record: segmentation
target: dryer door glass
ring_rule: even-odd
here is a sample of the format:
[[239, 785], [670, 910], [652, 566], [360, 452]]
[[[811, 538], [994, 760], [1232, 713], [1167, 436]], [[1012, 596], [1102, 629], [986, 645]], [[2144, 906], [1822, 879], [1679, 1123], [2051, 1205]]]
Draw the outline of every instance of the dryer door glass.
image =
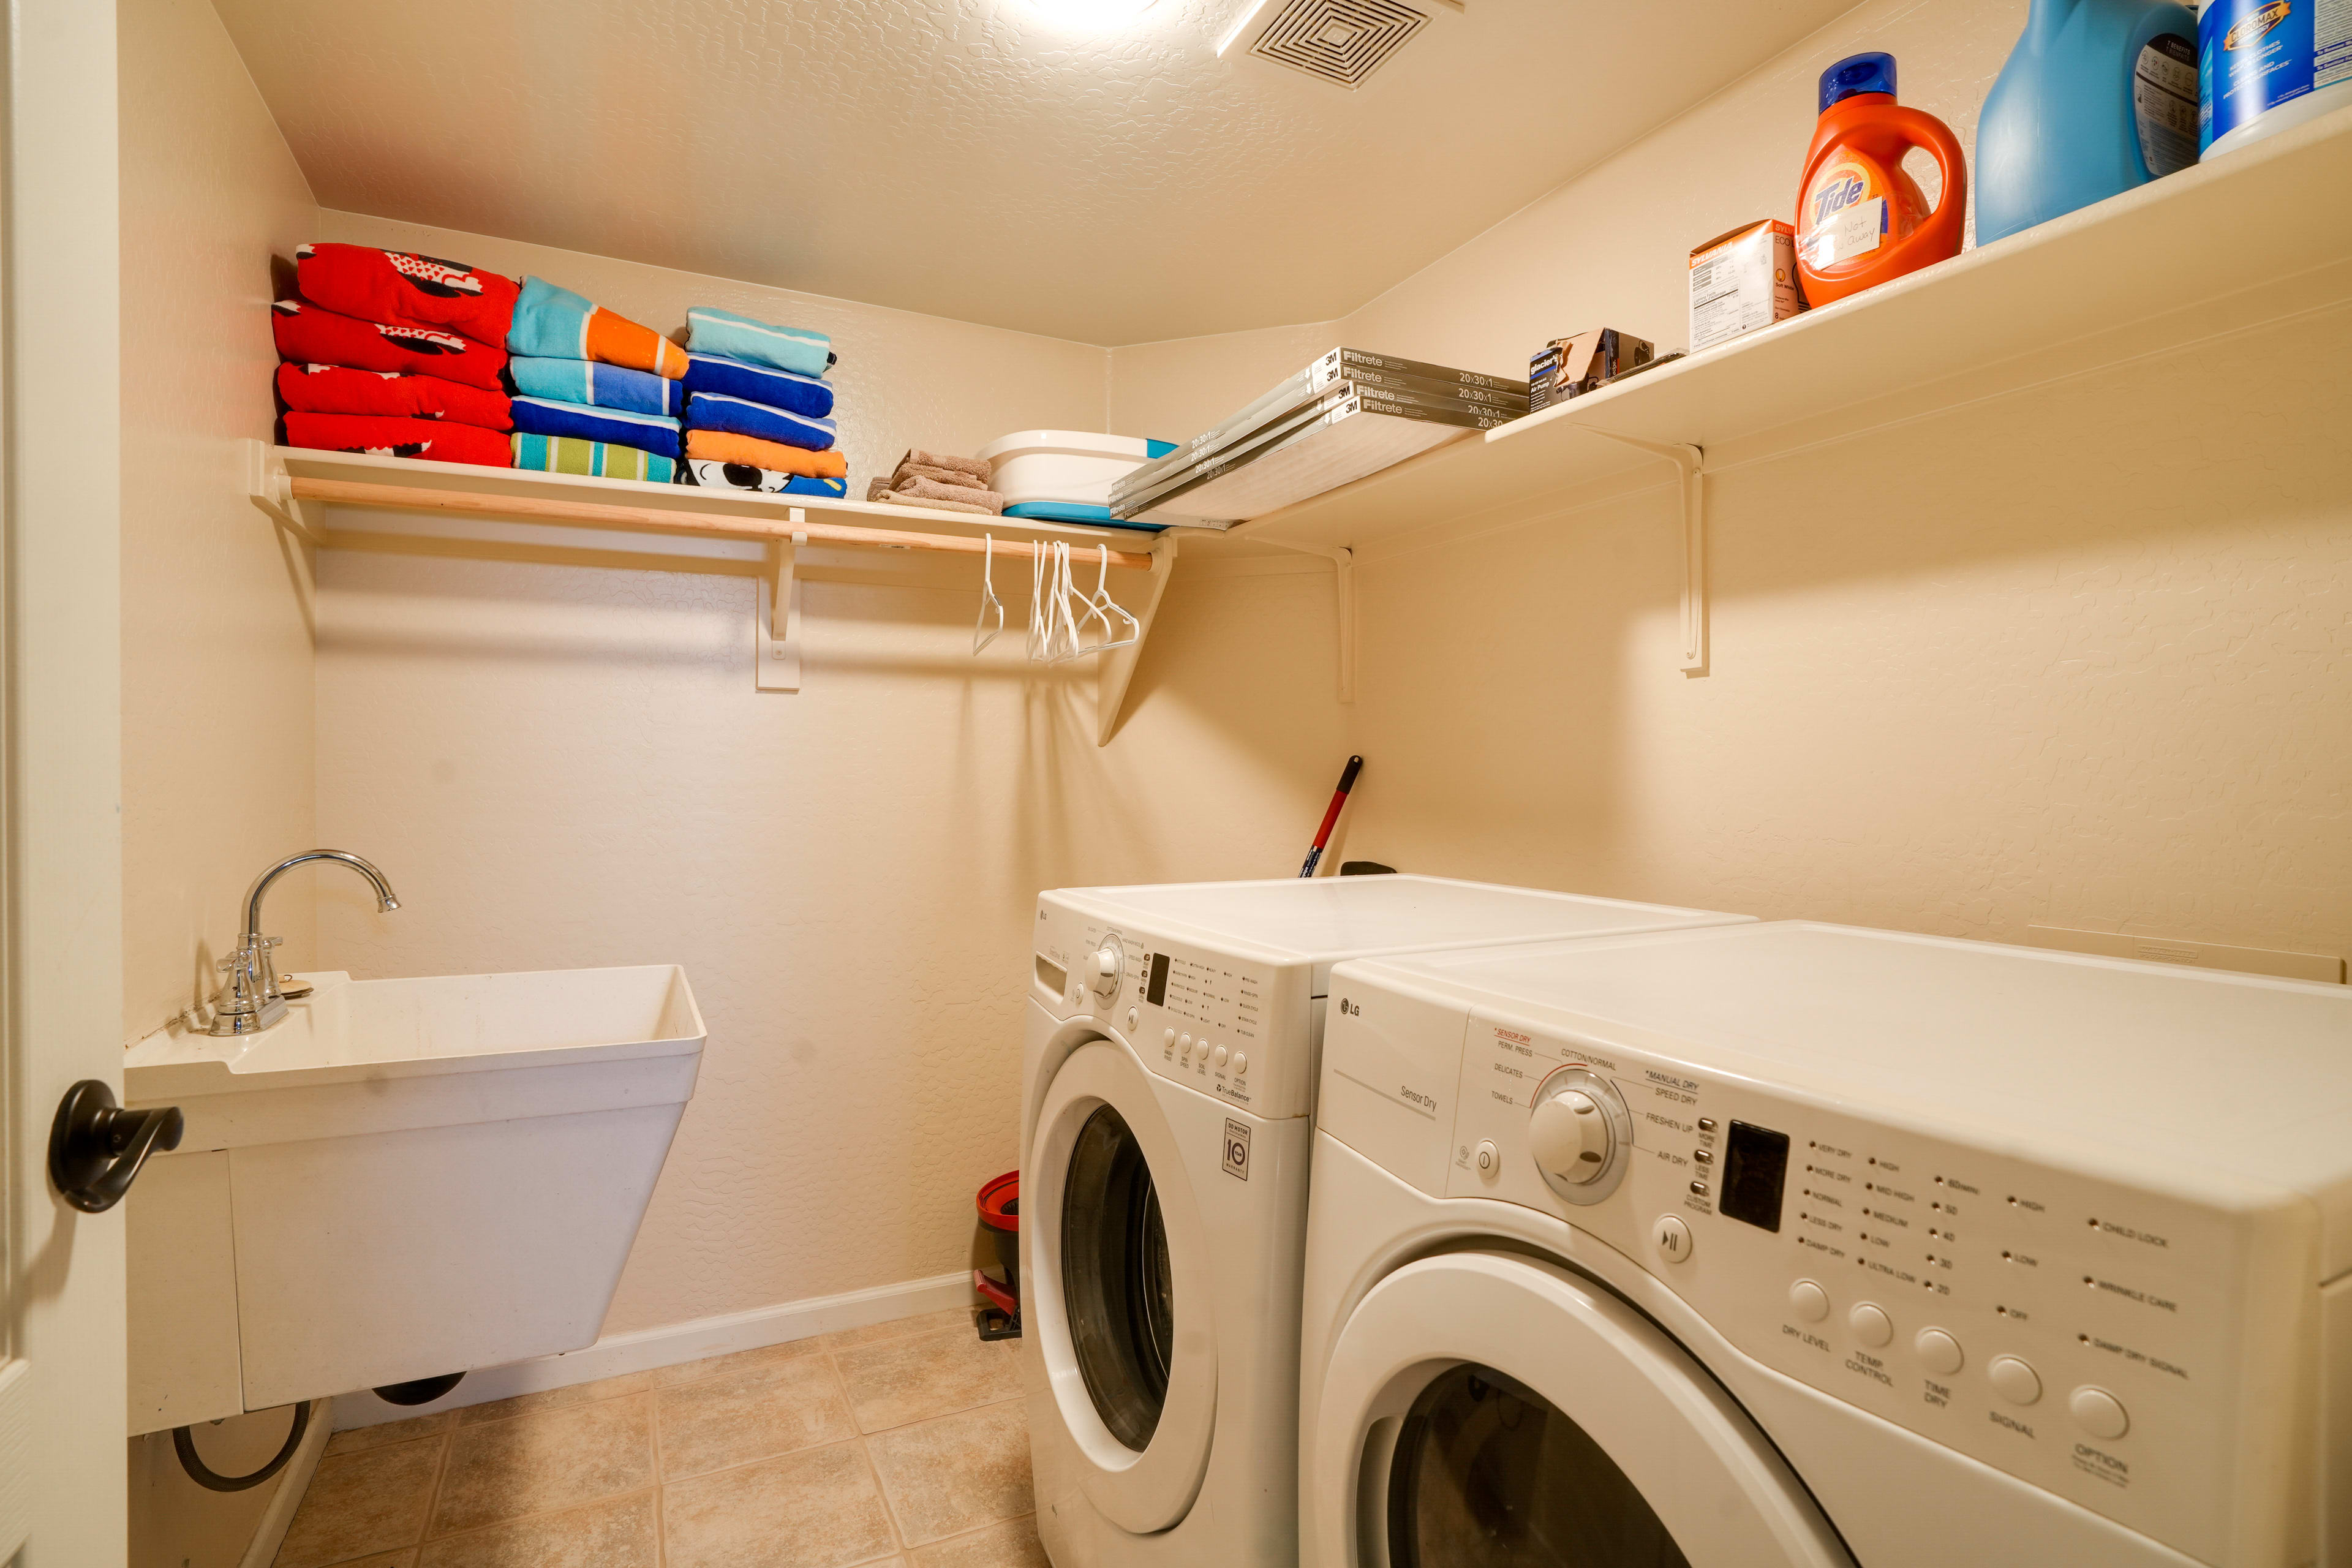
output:
[[1092, 1114], [1077, 1136], [1067, 1172], [1061, 1240], [1065, 1300], [1076, 1358], [1097, 1411], [1108, 1430], [1126, 1447], [1140, 1453], [1149, 1446], [1165, 1403], [1173, 1349], [1172, 1278], [1166, 1234], [1150, 1167], [1129, 1126], [1115, 1109], [1104, 1104]]
[[1389, 1543], [1391, 1568], [1687, 1568], [1686, 1560], [1660, 1520], [1615, 1462], [1577, 1424], [1532, 1390], [1487, 1367], [1465, 1363], [1436, 1378], [1418, 1396], [1402, 1424], [1390, 1475]]

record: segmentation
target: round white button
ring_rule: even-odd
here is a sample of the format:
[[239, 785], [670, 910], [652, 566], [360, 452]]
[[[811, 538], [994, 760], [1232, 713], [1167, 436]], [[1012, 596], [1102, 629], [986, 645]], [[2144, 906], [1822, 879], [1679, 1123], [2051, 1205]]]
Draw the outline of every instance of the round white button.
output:
[[1499, 1152], [1496, 1144], [1490, 1140], [1480, 1142], [1475, 1152], [1475, 1160], [1477, 1170], [1483, 1174], [1491, 1178], [1497, 1173], [1499, 1163]]
[[1679, 1216], [1669, 1215], [1659, 1217], [1654, 1227], [1654, 1243], [1662, 1256], [1671, 1262], [1680, 1262], [1689, 1258], [1693, 1249], [1693, 1237], [1687, 1225]]
[[1830, 1302], [1827, 1294], [1820, 1285], [1811, 1280], [1799, 1280], [1789, 1289], [1789, 1300], [1796, 1315], [1803, 1321], [1816, 1322], [1823, 1321], [1830, 1312]]
[[2095, 1437], [2111, 1440], [2124, 1436], [2129, 1426], [2127, 1413], [2116, 1397], [2104, 1389], [2086, 1385], [2074, 1389], [2069, 1400], [2069, 1409], [2077, 1424], [2087, 1433]]
[[1163, 1030], [1163, 1044], [1172, 1046], [1177, 1038], [1177, 1032], [1172, 1026]]
[[1235, 1051], [1232, 1058], [1232, 1066], [1234, 1073], [1237, 1077], [1246, 1074], [1249, 1059], [1244, 1052]]
[[2013, 1355], [2002, 1355], [1992, 1358], [1987, 1369], [1989, 1378], [1997, 1393], [2011, 1403], [2021, 1405], [2030, 1405], [2038, 1400], [2042, 1393], [2042, 1385], [2038, 1374], [2028, 1363]]
[[1849, 1313], [1848, 1323], [1856, 1338], [1865, 1346], [1881, 1347], [1890, 1343], [1894, 1333], [1893, 1326], [1885, 1311], [1875, 1304], [1865, 1302], [1857, 1304]]
[[1214, 1067], [1222, 1068], [1225, 1065], [1229, 1054], [1226, 1047], [1222, 1044], [1215, 1046], [1212, 1053], [1212, 1060]]
[[1915, 1338], [1915, 1350], [1930, 1372], [1947, 1375], [1957, 1373], [1965, 1363], [1964, 1352], [1956, 1339], [1943, 1329], [1928, 1328], [1921, 1331]]
[[1139, 1010], [1131, 1007], [1128, 1012], [1127, 1020], [1128, 1027], [1131, 1034], [1137, 1027], [1139, 1020]]

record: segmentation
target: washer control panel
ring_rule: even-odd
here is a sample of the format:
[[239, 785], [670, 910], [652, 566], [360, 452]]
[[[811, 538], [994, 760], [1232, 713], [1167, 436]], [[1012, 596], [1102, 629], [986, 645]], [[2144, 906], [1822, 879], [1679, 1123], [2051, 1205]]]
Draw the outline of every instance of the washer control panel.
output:
[[1090, 1016], [1128, 1044], [1151, 1070], [1263, 1118], [1307, 1115], [1320, 1018], [1311, 996], [1312, 972], [1306, 966], [1259, 963], [1106, 921], [1048, 899], [1039, 906], [1034, 994], [1056, 1017]]
[[2210, 1562], [2227, 1557], [2242, 1496], [2258, 1493], [2295, 1449], [2295, 1316], [2315, 1301], [2314, 1218], [2297, 1201], [2209, 1202], [2115, 1182], [1911, 1129], [1856, 1120], [1839, 1102], [1469, 1009], [1442, 1194], [1513, 1202], [1557, 1215], [1639, 1261], [1756, 1362]]

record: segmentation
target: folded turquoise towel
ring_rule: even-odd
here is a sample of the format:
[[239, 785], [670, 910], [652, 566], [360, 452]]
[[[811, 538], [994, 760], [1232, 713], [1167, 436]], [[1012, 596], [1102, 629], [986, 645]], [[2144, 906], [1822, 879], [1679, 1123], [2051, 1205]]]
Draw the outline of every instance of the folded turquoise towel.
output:
[[623, 367], [587, 360], [515, 356], [509, 364], [519, 395], [677, 418], [683, 414], [687, 383]]
[[711, 354], [774, 367], [809, 376], [823, 376], [833, 358], [828, 336], [822, 333], [763, 322], [712, 307], [692, 307], [687, 311], [690, 349], [697, 353]]

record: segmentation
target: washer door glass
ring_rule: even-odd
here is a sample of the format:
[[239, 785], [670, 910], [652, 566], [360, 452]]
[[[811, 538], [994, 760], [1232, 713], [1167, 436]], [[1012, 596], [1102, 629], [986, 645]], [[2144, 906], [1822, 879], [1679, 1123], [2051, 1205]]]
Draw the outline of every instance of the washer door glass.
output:
[[1487, 1367], [1465, 1363], [1436, 1378], [1423, 1390], [1402, 1422], [1390, 1474], [1389, 1545], [1392, 1568], [1687, 1568], [1686, 1560], [1660, 1520], [1622, 1470], [1582, 1428], [1533, 1390]]
[[1076, 1359], [1098, 1415], [1120, 1443], [1139, 1453], [1149, 1446], [1166, 1403], [1173, 1345], [1173, 1287], [1167, 1237], [1150, 1169], [1130, 1128], [1116, 1110], [1106, 1104], [1096, 1110], [1080, 1131], [1070, 1158], [1065, 1191], [1062, 1245], [1065, 1302]]

